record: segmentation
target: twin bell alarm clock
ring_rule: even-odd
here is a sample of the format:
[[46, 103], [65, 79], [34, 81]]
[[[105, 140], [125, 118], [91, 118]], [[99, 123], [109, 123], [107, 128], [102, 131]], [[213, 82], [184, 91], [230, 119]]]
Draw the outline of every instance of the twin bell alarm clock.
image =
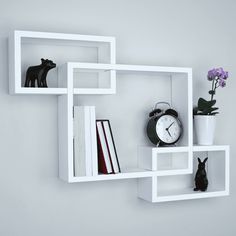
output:
[[[160, 102], [155, 104], [155, 106], [153, 110], [149, 113], [149, 120], [147, 126], [147, 135], [150, 141], [155, 145], [159, 146], [174, 145], [180, 138], [183, 132], [183, 128], [180, 120], [179, 120], [177, 111], [171, 108], [170, 104], [166, 102]], [[165, 108], [167, 109], [163, 109], [163, 104]]]

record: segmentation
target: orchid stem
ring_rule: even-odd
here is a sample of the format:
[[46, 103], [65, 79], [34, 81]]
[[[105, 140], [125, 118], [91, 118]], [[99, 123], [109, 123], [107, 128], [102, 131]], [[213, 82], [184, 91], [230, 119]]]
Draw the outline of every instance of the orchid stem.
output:
[[211, 100], [212, 102], [213, 98], [214, 94], [213, 95], [214, 87], [214, 82], [215, 80], [213, 78], [212, 83], [212, 89]]

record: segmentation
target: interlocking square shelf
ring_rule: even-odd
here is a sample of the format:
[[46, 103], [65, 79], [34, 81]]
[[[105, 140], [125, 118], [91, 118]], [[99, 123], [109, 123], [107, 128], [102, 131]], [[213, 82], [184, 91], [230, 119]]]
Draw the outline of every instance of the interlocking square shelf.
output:
[[[23, 84], [27, 68], [35, 64], [39, 64], [41, 56], [56, 61], [58, 67], [59, 66], [68, 61], [73, 60], [86, 61], [100, 63], [109, 63], [113, 64], [116, 63], [115, 44], [115, 38], [113, 37], [88, 35], [70, 34], [56, 33], [44, 32], [22, 31], [13, 31], [9, 38], [9, 88], [11, 94], [64, 94], [68, 91], [63, 87], [58, 87], [57, 74], [50, 71], [48, 75], [50, 79], [48, 80], [53, 82], [49, 88], [27, 88], [23, 87]], [[106, 89], [102, 92], [110, 94], [115, 93], [115, 72], [108, 72], [110, 81], [110, 87]], [[98, 80], [103, 81], [102, 75], [98, 75]], [[83, 93], [83, 88], [81, 88], [79, 92]]]
[[[229, 195], [229, 146], [193, 146], [193, 169], [190, 173], [184, 174], [180, 173], [174, 173], [171, 175], [166, 176], [162, 175], [153, 176], [152, 178], [140, 179], [139, 182], [139, 197], [148, 201], [153, 202], [161, 202], [203, 198], [225, 196]], [[209, 189], [205, 192], [194, 192], [194, 178], [197, 168], [197, 157], [203, 158], [208, 157], [207, 171], [209, 183]]]
[[[229, 146], [193, 146], [192, 84], [192, 68], [156, 66], [116, 64], [115, 38], [111, 37], [52, 33], [21, 31], [14, 31], [9, 38], [9, 70], [10, 74], [9, 83], [10, 94], [58, 95], [58, 97], [59, 177], [69, 183], [97, 181], [127, 179], [138, 178], [138, 194], [140, 198], [152, 202], [159, 202], [209, 197], [224, 196], [229, 194]], [[101, 105], [105, 100], [97, 101], [99, 95], [107, 95], [107, 102], [111, 99], [110, 95], [117, 95], [117, 83], [124, 79], [124, 75], [150, 78], [160, 81], [167, 91], [163, 96], [168, 99], [172, 106], [178, 111], [180, 119], [184, 125], [184, 132], [178, 146], [168, 147], [158, 147], [136, 144], [137, 152], [136, 159], [131, 167], [121, 166], [122, 173], [117, 174], [95, 174], [91, 176], [74, 176], [73, 140], [73, 108], [79, 101], [94, 98], [93, 102]], [[52, 83], [49, 88], [24, 88], [23, 84], [27, 67], [38, 62], [41, 57], [52, 59], [57, 63], [57, 69], [52, 74], [48, 74], [49, 79]], [[209, 180], [209, 188], [207, 192], [193, 192], [194, 175], [196, 170], [196, 160], [198, 156], [202, 157], [209, 156], [208, 170]], [[126, 152], [125, 156], [130, 157], [130, 153]], [[125, 103], [129, 103], [129, 97]]]
[[[182, 139], [182, 143], [183, 147], [161, 148], [156, 148], [156, 153], [160, 150], [163, 154], [173, 152], [178, 156], [177, 152], [184, 152], [184, 157], [187, 161], [187, 166], [181, 170], [176, 170], [172, 172], [168, 170], [165, 171], [165, 175], [176, 173], [189, 173], [192, 169], [192, 154], [189, 147], [191, 146], [192, 140], [192, 100], [187, 98], [192, 98], [192, 70], [189, 68], [152, 66], [132, 65], [110, 64], [82, 63], [69, 62], [59, 67], [59, 84], [65, 82], [65, 77], [67, 82], [68, 94], [59, 97], [59, 144], [60, 152], [59, 150], [60, 164], [60, 175], [62, 179], [69, 182], [73, 182], [105, 180], [127, 178], [139, 178], [157, 175], [162, 172], [161, 171], [146, 170], [143, 166], [134, 167], [140, 171], [129, 171], [114, 175], [97, 175], [90, 177], [74, 177], [73, 156], [73, 120], [72, 111], [74, 104], [74, 95], [80, 94], [80, 91], [74, 87], [73, 71], [76, 70], [82, 71], [87, 70], [99, 71], [99, 73], [105, 73], [108, 71], [113, 71], [116, 73], [144, 73], [159, 74], [171, 77], [172, 103], [175, 108], [179, 111], [181, 119], [186, 125], [185, 132]], [[87, 91], [83, 90], [82, 94], [91, 94], [92, 90], [88, 89]], [[187, 92], [183, 97], [181, 94], [181, 89], [185, 88]], [[99, 90], [93, 90], [94, 94], [99, 94]], [[63, 112], [67, 109], [68, 113]], [[186, 83], [181, 83], [182, 80]]]
[[157, 172], [156, 173], [156, 176], [164, 176], [182, 174], [192, 173], [192, 162], [193, 164], [192, 154], [189, 147], [155, 147], [141, 146], [143, 147], [139, 147], [138, 155], [139, 166], [142, 168]]

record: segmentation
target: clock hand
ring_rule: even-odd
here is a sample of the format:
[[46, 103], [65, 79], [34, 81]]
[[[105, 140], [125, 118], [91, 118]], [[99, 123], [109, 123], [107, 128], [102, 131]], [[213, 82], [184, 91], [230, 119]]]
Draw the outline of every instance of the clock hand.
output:
[[172, 137], [168, 129], [167, 130], [167, 131], [170, 137]]
[[166, 128], [166, 130], [170, 130], [168, 129], [175, 123], [173, 122], [168, 126], [170, 127]]

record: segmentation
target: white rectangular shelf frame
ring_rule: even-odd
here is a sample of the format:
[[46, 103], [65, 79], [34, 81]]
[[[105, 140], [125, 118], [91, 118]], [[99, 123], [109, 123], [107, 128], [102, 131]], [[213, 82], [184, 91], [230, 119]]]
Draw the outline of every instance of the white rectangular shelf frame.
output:
[[[156, 147], [140, 146], [138, 149], [138, 157], [139, 167], [145, 169], [149, 170], [154, 171], [159, 175], [156, 176], [163, 176], [176, 175], [187, 174], [192, 173], [192, 163], [193, 165], [192, 158], [192, 151], [190, 147]], [[186, 166], [185, 168], [181, 168], [164, 170], [159, 170], [157, 169], [158, 163], [158, 157], [162, 155], [163, 154], [169, 154], [173, 155], [176, 154], [180, 154], [183, 153], [187, 154]], [[174, 160], [178, 161], [178, 158], [173, 158]], [[164, 158], [166, 157], [162, 157], [162, 159]]]
[[[70, 183], [79, 182], [93, 181], [130, 178], [138, 178], [156, 176], [191, 173], [192, 167], [192, 91], [192, 68], [170, 67], [156, 66], [134, 65], [110, 64], [69, 62], [59, 67], [59, 83], [63, 83], [66, 78], [67, 84], [68, 94], [59, 97], [58, 103], [59, 109], [59, 148], [59, 172], [60, 178]], [[99, 89], [85, 89], [82, 91], [74, 87], [74, 81], [73, 76], [74, 70], [81, 71], [85, 70], [88, 71], [96, 71], [100, 72], [105, 71], [112, 71], [116, 73], [122, 72], [123, 73], [154, 73], [158, 75], [166, 75], [171, 76], [176, 83], [172, 83], [172, 91], [174, 86], [178, 86], [178, 88], [174, 95], [177, 101], [179, 89], [178, 82], [178, 76], [185, 76], [188, 90], [187, 93], [187, 113], [186, 122], [188, 125], [188, 129], [186, 141], [187, 145], [181, 149], [180, 147], [159, 148], [155, 149], [164, 153], [176, 152], [184, 150], [188, 153], [188, 168], [183, 170], [159, 171], [148, 171], [143, 168], [139, 168], [139, 170], [135, 172], [131, 171], [114, 175], [102, 175], [75, 177], [73, 171], [74, 167], [73, 166], [73, 118], [72, 114], [74, 95], [83, 94], [100, 94], [101, 90]], [[68, 110], [67, 117], [63, 117], [67, 114], [62, 111]], [[67, 122], [63, 121], [67, 119]]]
[[[83, 43], [87, 42], [98, 43], [105, 43], [109, 44], [109, 63], [114, 64], [116, 63], [116, 42], [114, 37], [101, 36], [87, 35], [73, 34], [55, 33], [45, 32], [23, 31], [13, 31], [9, 38], [9, 88], [10, 94], [48, 94], [57, 95], [64, 94], [68, 91], [63, 88], [28, 88], [22, 87], [21, 83], [22, 77], [21, 67], [22, 47], [22, 43], [23, 39], [34, 40], [44, 40], [42, 39], [51, 40], [57, 40], [61, 41], [65, 40], [70, 41], [74, 41]], [[110, 94], [115, 93], [116, 89], [115, 84], [116, 79], [116, 75], [114, 72], [110, 72], [109, 79], [110, 77], [110, 88], [108, 88], [103, 92], [106, 94]], [[104, 57], [101, 52], [101, 47], [98, 46], [99, 57], [102, 58]], [[83, 93], [83, 89], [87, 88], [81, 88], [79, 92]], [[98, 93], [102, 94], [103, 90]], [[93, 94], [93, 91], [90, 92]]]
[[[158, 193], [158, 182], [157, 175], [147, 179], [139, 179], [139, 198], [155, 203], [162, 202], [175, 201], [193, 199], [197, 199], [214, 197], [229, 196], [230, 176], [230, 161], [229, 157], [230, 153], [229, 146], [225, 145], [215, 145], [211, 146], [193, 146], [193, 153], [200, 152], [219, 152], [221, 151], [225, 153], [223, 157], [225, 161], [224, 173], [224, 190], [220, 189], [209, 186], [208, 190], [205, 192], [194, 192], [192, 188], [166, 191], [164, 195], [158, 196], [157, 191]], [[210, 157], [213, 158], [215, 157]]]
[[[61, 67], [66, 67], [70, 74], [70, 78], [66, 78], [69, 80], [73, 80], [73, 75], [74, 71], [90, 71], [103, 73], [109, 71], [113, 74], [120, 73], [118, 72], [127, 73], [129, 72], [134, 73], [153, 73], [161, 75], [167, 75], [171, 76], [180, 75], [187, 75], [188, 81], [188, 100], [191, 95], [192, 91], [192, 68], [170, 67], [158, 66], [136, 65], [113, 64], [95, 63], [90, 63], [72, 62], [68, 62]], [[111, 78], [111, 89], [91, 88], [84, 89], [78, 88], [74, 88], [74, 94], [88, 94], [86, 95], [95, 94], [93, 95], [100, 94], [114, 94], [116, 86], [116, 80]], [[193, 105], [189, 103], [189, 107]]]

